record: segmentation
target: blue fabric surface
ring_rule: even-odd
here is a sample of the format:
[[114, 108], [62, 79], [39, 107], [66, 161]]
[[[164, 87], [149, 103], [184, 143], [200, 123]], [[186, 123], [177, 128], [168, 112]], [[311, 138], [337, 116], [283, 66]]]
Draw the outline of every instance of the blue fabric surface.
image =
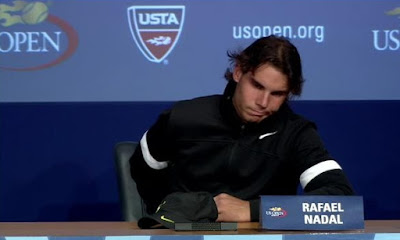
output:
[[[153, 123], [160, 112], [172, 104], [171, 102], [98, 102], [96, 103], [0, 103], [0, 221], [108, 221], [121, 220], [113, 156], [113, 147], [117, 142], [129, 140], [138, 141], [149, 126]], [[320, 134], [331, 154], [338, 160], [353, 184], [358, 195], [364, 195], [365, 219], [400, 219], [400, 199], [398, 171], [400, 164], [398, 156], [400, 129], [398, 122], [400, 118], [400, 101], [295, 101], [292, 105], [296, 111], [317, 123]]]

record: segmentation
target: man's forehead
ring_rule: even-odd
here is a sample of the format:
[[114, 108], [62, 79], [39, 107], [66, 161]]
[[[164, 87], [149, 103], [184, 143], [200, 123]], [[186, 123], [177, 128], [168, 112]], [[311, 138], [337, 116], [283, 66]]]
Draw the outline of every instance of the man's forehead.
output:
[[[255, 81], [259, 84], [265, 87], [268, 87], [265, 85], [269, 85], [269, 87], [277, 88], [275, 89], [278, 91], [289, 91], [289, 84], [288, 77], [280, 71], [275, 67], [268, 65], [264, 65], [264, 66], [260, 68], [260, 67], [253, 71], [248, 72], [249, 77]], [[268, 67], [272, 67], [275, 70], [280, 73], [283, 78], [272, 78], [276, 81], [269, 81], [267, 82], [263, 75], [260, 74], [260, 71]], [[283, 79], [283, 81], [280, 80]]]

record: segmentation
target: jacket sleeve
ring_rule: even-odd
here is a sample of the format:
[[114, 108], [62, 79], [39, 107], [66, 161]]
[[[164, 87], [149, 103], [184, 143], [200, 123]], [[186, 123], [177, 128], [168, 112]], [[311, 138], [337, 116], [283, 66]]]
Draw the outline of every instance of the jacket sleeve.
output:
[[132, 178], [135, 180], [139, 194], [140, 194], [146, 206], [146, 211], [150, 214], [154, 212], [161, 201], [169, 192], [170, 184], [168, 172], [168, 164], [170, 160], [170, 142], [171, 140], [168, 131], [168, 127], [169, 111], [166, 111], [161, 114], [156, 122], [143, 136], [140, 141], [140, 143], [130, 160], [130, 169]]
[[[332, 158], [324, 147], [322, 142], [313, 124], [309, 124], [301, 130], [295, 138], [293, 145], [294, 146], [293, 155], [292, 155], [295, 161], [295, 167], [300, 177], [299, 180], [303, 188], [304, 195], [353, 195], [354, 193], [352, 187], [339, 164]], [[260, 198], [249, 201], [250, 205], [251, 221], [258, 221], [259, 219]]]
[[249, 201], [250, 207], [250, 216], [251, 222], [255, 222], [259, 221], [260, 207], [260, 198], [258, 198]]
[[331, 157], [325, 148], [313, 124], [309, 124], [300, 131], [295, 141], [295, 159], [297, 164], [298, 173], [300, 177], [299, 180], [305, 194], [310, 195], [353, 195], [354, 192], [352, 187], [340, 165]]

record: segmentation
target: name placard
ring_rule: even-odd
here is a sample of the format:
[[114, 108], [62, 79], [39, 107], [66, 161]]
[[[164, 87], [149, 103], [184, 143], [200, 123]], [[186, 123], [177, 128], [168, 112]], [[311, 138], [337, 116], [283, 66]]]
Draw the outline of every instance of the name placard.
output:
[[260, 221], [263, 229], [278, 230], [345, 230], [364, 229], [364, 217], [363, 198], [360, 196], [309, 196], [261, 196], [260, 213]]

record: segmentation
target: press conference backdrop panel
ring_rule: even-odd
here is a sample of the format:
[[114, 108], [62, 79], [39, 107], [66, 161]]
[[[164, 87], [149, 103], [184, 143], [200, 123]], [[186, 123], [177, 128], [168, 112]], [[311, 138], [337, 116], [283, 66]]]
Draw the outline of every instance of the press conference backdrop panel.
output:
[[291, 103], [295, 111], [315, 122], [328, 150], [341, 164], [358, 194], [364, 197], [365, 219], [400, 219], [400, 198], [398, 172], [398, 145], [400, 110], [399, 78], [400, 40], [399, 2], [380, 0], [323, 0], [319, 1], [287, 0], [272, 1], [266, 0], [192, 0], [188, 1], [82, 0], [11, 1], [0, 0], [0, 197], [0, 221], [106, 221], [121, 220], [117, 183], [113, 162], [113, 146], [120, 141], [138, 141], [160, 113], [177, 100], [221, 92], [225, 84], [223, 74], [228, 64], [226, 51], [239, 49], [251, 43], [258, 37], [272, 33], [289, 37], [298, 47], [303, 59], [306, 82], [303, 97]]
[[249, 1], [227, 0], [154, 1], [150, 0], [101, 0], [19, 1], [1, 0], [0, 5], [0, 102], [68, 102], [91, 101], [172, 101], [221, 92], [225, 84], [223, 73], [229, 64], [225, 51], [243, 48], [261, 36], [272, 34], [289, 37], [298, 48], [302, 56], [306, 81], [302, 100], [400, 100], [400, 74], [400, 1], [365, 0], [337, 1], [253, 0]]

